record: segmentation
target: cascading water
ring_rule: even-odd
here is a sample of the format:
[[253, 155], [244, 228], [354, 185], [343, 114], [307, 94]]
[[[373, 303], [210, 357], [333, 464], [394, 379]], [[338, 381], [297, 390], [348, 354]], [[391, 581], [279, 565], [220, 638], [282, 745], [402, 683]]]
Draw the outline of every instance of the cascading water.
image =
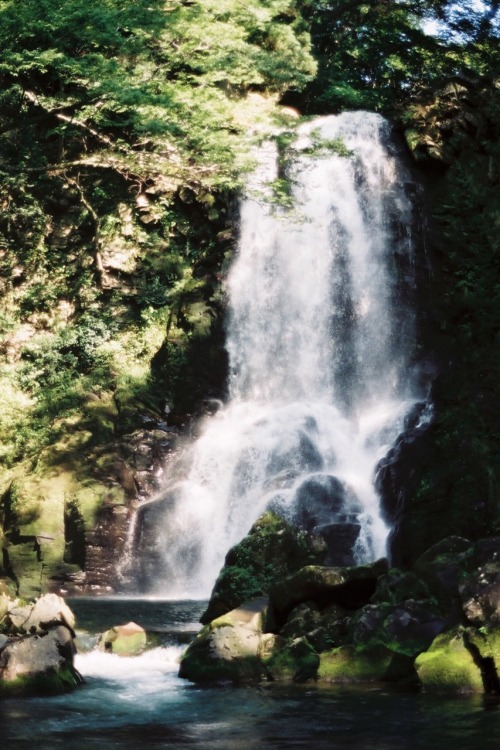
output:
[[380, 516], [379, 501], [373, 486], [374, 469], [401, 430], [404, 418], [414, 402], [409, 360], [412, 343], [412, 316], [407, 293], [412, 287], [411, 204], [405, 193], [401, 168], [390, 151], [389, 126], [380, 116], [367, 113], [345, 113], [301, 125], [294, 147], [297, 157], [289, 175], [295, 207], [293, 212], [275, 208], [262, 194], [277, 176], [277, 151], [272, 141], [263, 147], [259, 169], [249, 182], [249, 196], [242, 204], [240, 248], [227, 280], [229, 303], [227, 347], [230, 360], [229, 403], [204, 424], [201, 436], [187, 451], [182, 461], [187, 473], [163, 492], [153, 518], [156, 530], [155, 568], [156, 591], [179, 597], [207, 595], [230, 547], [242, 538], [262, 512], [269, 507], [309, 531], [321, 534], [328, 544], [331, 564], [363, 562], [384, 554], [388, 530]]

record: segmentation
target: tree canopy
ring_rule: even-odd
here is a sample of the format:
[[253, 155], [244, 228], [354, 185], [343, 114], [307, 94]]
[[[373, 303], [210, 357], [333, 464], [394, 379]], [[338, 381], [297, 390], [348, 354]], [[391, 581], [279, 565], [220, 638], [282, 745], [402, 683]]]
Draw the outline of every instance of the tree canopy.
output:
[[458, 3], [441, 0], [370, 0], [359, 2], [352, 0], [305, 0], [302, 12], [310, 25], [314, 56], [318, 62], [318, 73], [305, 91], [296, 96], [289, 94], [289, 101], [301, 100], [309, 112], [337, 111], [346, 108], [364, 108], [390, 112], [404, 108], [422, 87], [433, 87], [456, 75], [494, 75], [498, 70], [499, 2], [479, 3], [475, 0]]

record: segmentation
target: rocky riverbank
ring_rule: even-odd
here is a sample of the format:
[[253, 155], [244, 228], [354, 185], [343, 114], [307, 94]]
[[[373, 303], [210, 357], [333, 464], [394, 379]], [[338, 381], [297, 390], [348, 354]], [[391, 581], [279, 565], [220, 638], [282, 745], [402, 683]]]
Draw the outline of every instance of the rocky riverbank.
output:
[[66, 692], [82, 683], [83, 679], [74, 666], [75, 644], [75, 617], [62, 598], [54, 594], [48, 594], [29, 604], [21, 604], [18, 599], [12, 599], [5, 589], [0, 589], [0, 696], [51, 694]]
[[[319, 556], [318, 543], [269, 513], [257, 522], [247, 538], [229, 552], [203, 619], [206, 624], [182, 657], [180, 675], [196, 682], [217, 681], [251, 682], [285, 680], [348, 684], [365, 683], [391, 683], [414, 689], [447, 693], [499, 693], [500, 645], [500, 537], [471, 541], [458, 537], [447, 538], [423, 554], [409, 571], [391, 568], [385, 559], [365, 566], [333, 567], [317, 564], [300, 565], [297, 548]], [[288, 565], [276, 566], [274, 576], [268, 561], [270, 548], [281, 561], [289, 551]], [[244, 558], [244, 570], [237, 564]]]

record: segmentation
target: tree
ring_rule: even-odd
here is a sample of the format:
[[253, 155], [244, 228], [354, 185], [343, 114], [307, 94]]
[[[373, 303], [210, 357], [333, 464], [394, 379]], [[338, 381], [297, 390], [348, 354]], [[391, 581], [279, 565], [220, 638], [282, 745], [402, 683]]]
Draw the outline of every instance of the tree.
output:
[[408, 101], [421, 87], [435, 86], [454, 75], [470, 73], [478, 75], [490, 74], [499, 61], [495, 51], [498, 40], [498, 3], [457, 3], [438, 0], [370, 0], [363, 2], [352, 0], [307, 0], [303, 4], [303, 14], [310, 24], [314, 55], [318, 61], [318, 74], [302, 93], [289, 93], [285, 100], [291, 103], [303, 102], [307, 112], [329, 112], [347, 108], [365, 108], [389, 112], [405, 107]]

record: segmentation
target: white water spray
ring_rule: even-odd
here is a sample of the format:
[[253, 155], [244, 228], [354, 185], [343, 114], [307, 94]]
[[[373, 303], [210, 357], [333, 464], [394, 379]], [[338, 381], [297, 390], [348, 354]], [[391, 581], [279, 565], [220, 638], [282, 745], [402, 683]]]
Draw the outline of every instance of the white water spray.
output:
[[[229, 403], [206, 422], [200, 438], [188, 449], [188, 474], [160, 496], [166, 509], [156, 552], [162, 569], [157, 571], [157, 589], [177, 597], [208, 595], [229, 548], [241, 539], [265, 508], [272, 508], [307, 529], [324, 534], [332, 550], [333, 562], [370, 560], [384, 554], [388, 529], [380, 517], [379, 500], [373, 486], [374, 469], [402, 429], [404, 418], [414, 401], [408, 363], [412, 340], [412, 316], [397, 281], [398, 257], [405, 256], [406, 287], [411, 288], [411, 205], [402, 187], [400, 168], [388, 149], [388, 126], [380, 116], [366, 113], [346, 113], [302, 125], [294, 147], [298, 155], [291, 175], [295, 212], [274, 209], [258, 194], [277, 177], [277, 151], [271, 142], [263, 150], [260, 168], [249, 184], [249, 196], [242, 205], [240, 249], [227, 280], [229, 303], [227, 346], [230, 360]], [[336, 552], [336, 541], [347, 528], [350, 550]], [[339, 138], [350, 153], [337, 154]]]

